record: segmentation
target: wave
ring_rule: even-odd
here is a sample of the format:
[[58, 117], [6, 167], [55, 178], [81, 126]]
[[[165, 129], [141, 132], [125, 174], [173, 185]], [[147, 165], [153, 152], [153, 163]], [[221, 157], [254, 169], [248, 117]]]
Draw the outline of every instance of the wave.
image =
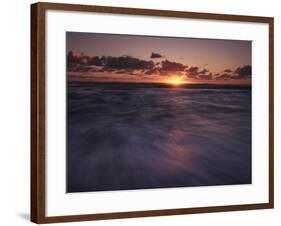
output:
[[153, 86], [141, 84], [97, 84], [90, 82], [70, 82], [68, 86], [67, 129], [67, 192], [99, 191], [133, 189], [202, 186], [240, 184], [251, 184], [251, 88], [242, 88], [194, 87], [187, 86], [177, 88]]

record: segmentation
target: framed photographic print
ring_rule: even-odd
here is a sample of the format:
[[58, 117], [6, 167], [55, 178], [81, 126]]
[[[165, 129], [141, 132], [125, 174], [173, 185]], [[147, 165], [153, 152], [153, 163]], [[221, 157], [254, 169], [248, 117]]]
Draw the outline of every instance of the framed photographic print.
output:
[[263, 17], [112, 7], [46, 3], [31, 4], [31, 130], [31, 220], [36, 223], [45, 223], [168, 215], [273, 208], [274, 204], [273, 157], [273, 18]]

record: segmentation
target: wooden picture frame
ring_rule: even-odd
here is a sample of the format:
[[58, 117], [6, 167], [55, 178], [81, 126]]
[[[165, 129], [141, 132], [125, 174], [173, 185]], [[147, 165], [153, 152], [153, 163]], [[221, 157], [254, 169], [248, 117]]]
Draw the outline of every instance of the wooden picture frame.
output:
[[[274, 120], [274, 112], [273, 107], [274, 99], [273, 95], [274, 91], [273, 75], [274, 71], [274, 22], [273, 18], [268, 17], [246, 16], [188, 12], [158, 10], [129, 8], [107, 7], [101, 6], [83, 5], [44, 3], [31, 4], [31, 221], [37, 223], [51, 223], [77, 221], [99, 220], [123, 218], [145, 217], [171, 215], [189, 214], [213, 212], [232, 211], [259, 209], [266, 209], [274, 207], [274, 147], [274, 130], [273, 126]], [[56, 10], [72, 12], [85, 12], [89, 13], [94, 12], [109, 14], [132, 15], [159, 17], [186, 18], [210, 20], [223, 21], [231, 21], [260, 23], [267, 24], [269, 28], [268, 37], [269, 55], [269, 107], [269, 142], [268, 153], [269, 157], [268, 194], [269, 201], [264, 203], [245, 204], [237, 205], [211, 206], [188, 208], [178, 208], [121, 212], [84, 214], [57, 216], [46, 216], [46, 173], [45, 169], [46, 165], [46, 103], [46, 77], [45, 73], [46, 57], [46, 10]]]

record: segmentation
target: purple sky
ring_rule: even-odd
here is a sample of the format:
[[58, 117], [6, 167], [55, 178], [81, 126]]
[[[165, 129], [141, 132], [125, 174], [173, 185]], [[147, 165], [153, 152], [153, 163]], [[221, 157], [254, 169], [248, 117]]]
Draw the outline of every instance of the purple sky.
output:
[[[188, 66], [187, 68], [182, 70], [181, 75], [185, 75], [184, 73], [191, 67], [198, 67], [198, 71], [206, 69], [213, 77], [223, 75], [225, 70], [229, 69], [233, 72], [228, 75], [232, 78], [240, 73], [239, 68], [242, 69], [246, 65], [251, 66], [251, 41], [229, 40], [202, 39], [186, 38], [164, 37], [142, 36], [103, 34], [91, 33], [73, 32], [67, 32], [66, 36], [67, 40], [67, 53], [72, 50], [76, 53], [83, 53], [83, 55], [91, 57], [96, 56], [100, 57], [105, 56], [119, 57], [124, 55], [147, 61], [152, 61], [156, 64], [166, 60]], [[151, 58], [151, 53], [157, 53], [160, 57]], [[171, 75], [173, 73], [166, 73], [167, 75]], [[119, 73], [120, 77], [123, 73]], [[97, 75], [101, 73], [96, 73]]]

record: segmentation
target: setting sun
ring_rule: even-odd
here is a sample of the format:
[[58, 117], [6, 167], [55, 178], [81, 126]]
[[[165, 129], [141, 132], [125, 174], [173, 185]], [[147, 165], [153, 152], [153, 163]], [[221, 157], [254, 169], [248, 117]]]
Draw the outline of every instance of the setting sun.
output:
[[181, 76], [174, 76], [170, 77], [167, 81], [167, 83], [175, 85], [178, 85], [186, 83]]

